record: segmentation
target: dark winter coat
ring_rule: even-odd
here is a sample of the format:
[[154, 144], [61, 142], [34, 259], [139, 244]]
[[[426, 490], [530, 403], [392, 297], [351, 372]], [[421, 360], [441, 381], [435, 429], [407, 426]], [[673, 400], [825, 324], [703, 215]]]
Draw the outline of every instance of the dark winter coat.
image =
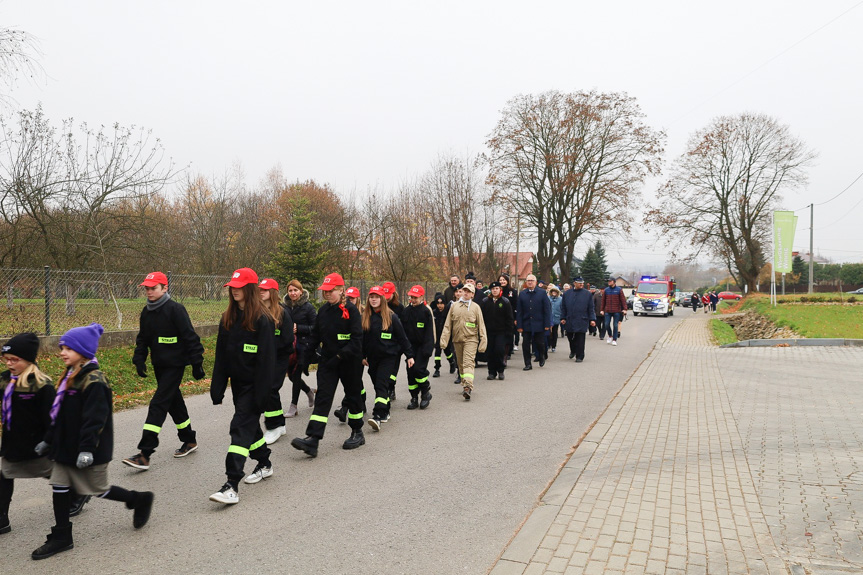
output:
[[297, 326], [297, 338], [296, 345], [297, 349], [303, 348], [307, 348], [311, 339], [311, 334], [316, 318], [317, 313], [314, 306], [309, 301], [309, 292], [304, 289], [302, 294], [295, 304], [288, 295], [284, 296], [284, 303], [286, 307], [290, 312], [293, 324]]
[[396, 313], [400, 318], [405, 308], [401, 303], [394, 305], [390, 302], [388, 302], [388, 305], [395, 315]]
[[137, 366], [145, 365], [149, 351], [153, 367], [182, 367], [188, 365], [202, 365], [204, 349], [199, 337], [192, 326], [188, 313], [183, 305], [169, 298], [163, 305], [152, 311], [144, 307], [140, 315], [139, 324], [139, 332], [136, 338], [136, 345], [132, 362]]
[[456, 288], [450, 285], [443, 291], [444, 301], [448, 304], [454, 300]]
[[275, 341], [276, 361], [282, 364], [286, 363], [294, 350], [294, 344], [295, 336], [293, 332], [293, 323], [290, 312], [287, 307], [282, 304], [280, 309], [282, 313], [280, 326], [275, 329]]
[[78, 455], [83, 452], [93, 453], [93, 464], [98, 465], [110, 462], [113, 454], [112, 390], [104, 373], [98, 369], [98, 365], [92, 363], [84, 366], [76, 376], [68, 381], [65, 393], [55, 422], [46, 435], [46, 440], [50, 445], [49, 458], [54, 461], [69, 466], [76, 465]]
[[363, 356], [363, 332], [359, 310], [351, 302], [347, 302], [343, 305], [348, 314], [348, 318], [344, 318], [342, 308], [338, 305], [326, 303], [319, 309], [311, 334], [309, 345], [306, 351], [308, 363], [328, 362], [334, 359], [360, 361]]
[[372, 312], [370, 320], [370, 329], [363, 332], [363, 357], [367, 359], [388, 356], [396, 357], [403, 354], [408, 358], [414, 358], [413, 350], [408, 340], [403, 326], [398, 316], [393, 313], [391, 317], [391, 325], [385, 332], [382, 328], [382, 319], [380, 313]]
[[602, 294], [603, 294], [602, 290], [598, 290], [592, 294], [594, 305], [594, 312], [597, 317], [601, 315], [602, 307]]
[[276, 357], [275, 328], [273, 323], [267, 315], [262, 313], [255, 323], [254, 332], [244, 329], [243, 324], [244, 312], [240, 309], [229, 330], [225, 327], [224, 322], [220, 323], [216, 346], [215, 360], [210, 391], [211, 398], [214, 404], [220, 404], [224, 398], [229, 378], [233, 386], [253, 386], [256, 406], [262, 411], [272, 385]]
[[482, 302], [481, 307], [488, 336], [502, 334], [507, 336], [511, 336], [514, 328], [513, 322], [514, 318], [513, 313], [512, 306], [508, 299], [502, 296], [496, 300], [490, 296]]
[[402, 313], [401, 319], [407, 338], [410, 343], [416, 357], [431, 357], [433, 353], [436, 340], [436, 325], [432, 312], [427, 305], [421, 304], [416, 306], [408, 305]]
[[626, 297], [623, 291], [618, 285], [614, 287], [608, 287], [603, 290], [602, 301], [602, 310], [605, 314], [626, 311], [627, 309]]
[[435, 326], [435, 346], [439, 346], [440, 339], [451, 302], [447, 301], [446, 305], [442, 311], [438, 310], [437, 305], [432, 305], [432, 314], [434, 318]]
[[[35, 446], [44, 440], [50, 427], [50, 411], [55, 395], [55, 389], [50, 379], [46, 376], [40, 379], [34, 372], [28, 375], [26, 387], [20, 384], [16, 385], [11, 397], [11, 426], [4, 420], [2, 431], [2, 444], [0, 444], [0, 457], [11, 462], [15, 462], [35, 459], [39, 457], [34, 450]], [[5, 371], [0, 376], [0, 398], [11, 380], [11, 372]]]
[[526, 332], [541, 332], [552, 326], [552, 316], [551, 303], [545, 291], [541, 289], [537, 288], [532, 291], [525, 289], [521, 291], [518, 297], [518, 301], [516, 313], [516, 327]]
[[591, 321], [596, 321], [595, 306], [593, 295], [586, 289], [581, 289], [571, 289], [565, 292], [562, 297], [561, 308], [561, 319], [566, 321], [564, 327], [566, 332], [572, 333], [587, 332]]

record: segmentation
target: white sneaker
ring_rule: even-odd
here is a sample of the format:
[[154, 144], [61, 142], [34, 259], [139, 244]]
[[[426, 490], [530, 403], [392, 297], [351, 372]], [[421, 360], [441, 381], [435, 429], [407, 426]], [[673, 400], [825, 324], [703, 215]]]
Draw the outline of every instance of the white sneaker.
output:
[[285, 426], [281, 426], [276, 428], [269, 430], [264, 431], [264, 438], [267, 445], [270, 445], [276, 442], [281, 436], [286, 435], [286, 430]]
[[273, 475], [273, 469], [272, 465], [266, 467], [260, 464], [258, 464], [253, 472], [244, 478], [244, 482], [247, 484], [254, 484]]
[[512, 349], [514, 350], [512, 351], [518, 351], [518, 349], [519, 349], [517, 345], [514, 345]]
[[611, 344], [612, 346], [616, 346], [618, 345], [616, 340], [612, 340]]
[[227, 482], [221, 489], [208, 498], [212, 501], [227, 504], [235, 504], [239, 502], [239, 497], [237, 491]]
[[612, 338], [611, 337], [607, 337], [606, 339], [606, 343], [609, 344], [613, 343], [612, 342]]

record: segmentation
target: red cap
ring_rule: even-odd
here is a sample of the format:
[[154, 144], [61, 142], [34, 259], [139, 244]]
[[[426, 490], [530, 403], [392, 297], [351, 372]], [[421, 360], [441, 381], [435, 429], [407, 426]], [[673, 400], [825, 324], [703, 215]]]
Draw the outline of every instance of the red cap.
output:
[[374, 286], [369, 290], [368, 295], [376, 294], [381, 296], [386, 297], [387, 293], [385, 288], [381, 286]]
[[322, 284], [318, 289], [324, 291], [330, 291], [336, 287], [342, 286], [346, 285], [345, 284], [344, 280], [340, 274], [334, 273], [326, 276]]
[[166, 285], [167, 287], [168, 282], [167, 278], [165, 274], [157, 271], [157, 272], [148, 273], [145, 279], [139, 286], [153, 287], [157, 285]]
[[408, 295], [410, 296], [423, 297], [425, 294], [424, 288], [419, 285], [415, 285], [410, 288]]
[[354, 287], [349, 287], [346, 291], [345, 295], [348, 297], [356, 297], [356, 298], [360, 297], [360, 292], [358, 288]]
[[386, 295], [394, 294], [397, 290], [395, 284], [392, 282], [387, 282], [382, 285], [382, 287]]
[[258, 286], [261, 289], [265, 289], [269, 290], [270, 289], [279, 290], [279, 286], [276, 280], [270, 278], [266, 278], [262, 280]]
[[255, 271], [249, 268], [240, 268], [233, 273], [231, 280], [223, 285], [226, 287], [233, 287], [240, 288], [250, 283], [258, 284], [258, 277]]

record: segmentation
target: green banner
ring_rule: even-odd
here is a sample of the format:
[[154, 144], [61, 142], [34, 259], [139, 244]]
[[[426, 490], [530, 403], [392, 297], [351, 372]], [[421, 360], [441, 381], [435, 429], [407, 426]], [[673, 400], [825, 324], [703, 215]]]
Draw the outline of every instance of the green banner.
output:
[[774, 272], [789, 273], [792, 271], [792, 248], [797, 222], [797, 218], [792, 211], [774, 211]]

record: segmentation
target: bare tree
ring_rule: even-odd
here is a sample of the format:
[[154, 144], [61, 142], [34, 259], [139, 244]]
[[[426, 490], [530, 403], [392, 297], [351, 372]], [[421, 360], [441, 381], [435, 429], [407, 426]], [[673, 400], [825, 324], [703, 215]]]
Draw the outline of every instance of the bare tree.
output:
[[630, 208], [638, 202], [638, 188], [649, 174], [658, 174], [664, 134], [653, 130], [643, 123], [644, 116], [633, 97], [616, 93], [581, 92], [566, 94], [553, 91], [537, 95], [521, 95], [511, 100], [503, 111], [501, 119], [487, 142], [489, 151], [485, 159], [489, 167], [488, 183], [494, 188], [494, 197], [507, 203], [514, 215], [536, 234], [539, 272], [544, 276], [550, 275], [553, 266], [558, 263], [567, 271], [571, 268], [575, 245], [583, 235], [627, 234], [631, 221]]
[[9, 103], [10, 99], [10, 94], [19, 78], [23, 76], [31, 80], [42, 75], [43, 71], [37, 59], [40, 54], [37, 42], [33, 36], [26, 32], [9, 28], [0, 28], [0, 84], [4, 85], [0, 92], [0, 102]]
[[806, 181], [806, 168], [816, 155], [790, 133], [789, 127], [766, 115], [743, 113], [738, 115], [718, 117], [709, 125], [691, 136], [685, 153], [676, 160], [670, 178], [659, 190], [660, 206], [645, 215], [645, 221], [655, 226], [675, 250], [689, 248], [691, 259], [707, 254], [722, 261], [738, 285], [746, 285], [750, 291], [755, 290], [770, 242], [772, 210], [778, 206], [781, 191], [803, 186]]

